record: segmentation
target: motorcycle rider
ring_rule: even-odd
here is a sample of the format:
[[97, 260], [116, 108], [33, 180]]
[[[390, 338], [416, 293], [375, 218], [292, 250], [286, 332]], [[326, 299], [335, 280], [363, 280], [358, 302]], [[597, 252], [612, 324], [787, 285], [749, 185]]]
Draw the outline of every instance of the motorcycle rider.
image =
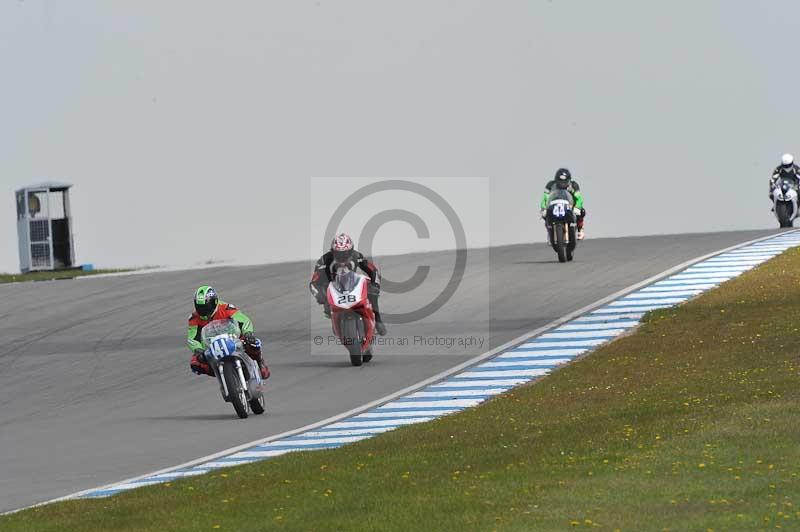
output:
[[187, 337], [188, 347], [193, 353], [190, 362], [190, 369], [197, 374], [214, 375], [205, 358], [205, 350], [201, 340], [201, 329], [211, 321], [216, 320], [232, 319], [238, 323], [242, 333], [241, 339], [246, 353], [249, 357], [258, 363], [262, 379], [268, 379], [271, 373], [263, 359], [260, 339], [254, 337], [254, 328], [251, 319], [235, 306], [220, 300], [215, 290], [210, 286], [205, 285], [200, 287], [195, 291], [194, 302], [194, 312], [189, 316]]
[[323, 306], [324, 317], [330, 318], [331, 313], [329, 304], [327, 300], [327, 286], [334, 278], [336, 269], [340, 266], [349, 266], [354, 272], [358, 267], [367, 274], [370, 280], [368, 291], [368, 298], [374, 311], [376, 324], [376, 332], [382, 336], [386, 334], [386, 327], [381, 318], [378, 303], [381, 277], [377, 266], [360, 252], [355, 249], [352, 239], [346, 233], [340, 233], [332, 241], [330, 250], [321, 256], [317, 262], [308, 287], [318, 303]]
[[796, 187], [800, 184], [800, 166], [794, 163], [794, 159], [792, 154], [787, 153], [781, 156], [781, 164], [774, 169], [769, 182], [769, 198], [774, 204], [774, 197], [773, 192], [779, 179], [787, 179], [793, 182]]
[[543, 196], [540, 203], [541, 217], [545, 219], [550, 194], [556, 187], [565, 189], [572, 194], [574, 201], [574, 211], [576, 215], [577, 232], [576, 236], [578, 240], [583, 240], [585, 235], [584, 230], [584, 219], [586, 212], [583, 206], [583, 199], [579, 184], [572, 179], [571, 172], [566, 168], [559, 168], [556, 172], [553, 179], [546, 184]]

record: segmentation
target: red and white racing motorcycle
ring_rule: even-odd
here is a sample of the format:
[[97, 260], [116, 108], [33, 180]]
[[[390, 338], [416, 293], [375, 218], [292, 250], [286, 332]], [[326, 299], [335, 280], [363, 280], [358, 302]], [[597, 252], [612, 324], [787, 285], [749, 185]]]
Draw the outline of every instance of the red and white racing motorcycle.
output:
[[331, 318], [334, 335], [347, 348], [352, 366], [361, 366], [363, 362], [369, 362], [372, 358], [372, 341], [375, 330], [375, 317], [373, 309], [368, 297], [369, 278], [354, 271], [347, 267], [340, 267], [336, 272], [334, 280], [327, 287], [327, 298], [331, 311]]

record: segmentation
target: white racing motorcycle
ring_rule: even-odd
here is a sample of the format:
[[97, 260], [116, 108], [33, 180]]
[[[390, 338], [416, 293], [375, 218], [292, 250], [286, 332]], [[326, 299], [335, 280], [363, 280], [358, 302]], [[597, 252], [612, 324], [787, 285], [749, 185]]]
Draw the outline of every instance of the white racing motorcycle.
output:
[[793, 223], [798, 214], [798, 189], [796, 184], [791, 180], [784, 178], [778, 178], [773, 189], [774, 213], [779, 223], [781, 228], [793, 227]]
[[334, 280], [327, 287], [327, 299], [330, 306], [333, 331], [339, 342], [345, 346], [348, 351], [352, 366], [360, 366], [373, 358], [372, 341], [375, 330], [375, 318], [374, 311], [368, 297], [369, 278], [356, 272], [348, 267], [342, 267], [337, 270]]
[[233, 319], [211, 321], [201, 329], [201, 338], [205, 351], [205, 358], [218, 380], [223, 400], [231, 402], [239, 418], [248, 418], [248, 412], [258, 415], [264, 413], [263, 382], [258, 364], [244, 352], [239, 325]]

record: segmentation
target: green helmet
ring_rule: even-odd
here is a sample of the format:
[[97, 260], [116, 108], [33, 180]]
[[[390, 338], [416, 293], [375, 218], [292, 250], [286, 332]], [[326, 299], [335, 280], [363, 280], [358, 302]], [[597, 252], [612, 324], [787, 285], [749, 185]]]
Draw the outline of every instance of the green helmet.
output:
[[210, 286], [205, 285], [198, 288], [195, 293], [194, 300], [194, 306], [197, 313], [201, 318], [208, 319], [215, 313], [219, 300], [216, 291]]

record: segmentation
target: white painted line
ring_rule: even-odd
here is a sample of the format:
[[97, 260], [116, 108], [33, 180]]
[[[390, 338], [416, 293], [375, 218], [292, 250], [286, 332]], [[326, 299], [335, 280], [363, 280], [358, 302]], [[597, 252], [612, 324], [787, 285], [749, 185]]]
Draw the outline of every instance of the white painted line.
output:
[[729, 280], [732, 278], [738, 276], [735, 274], [723, 274], [712, 272], [703, 272], [699, 273], [683, 273], [670, 277], [671, 280], [685, 280], [714, 279]]
[[234, 467], [258, 461], [261, 459], [277, 456], [291, 452], [299, 452], [306, 451], [306, 449], [290, 449], [288, 450], [284, 450], [277, 454], [260, 454], [255, 456], [249, 457], [245, 460], [237, 461], [221, 461], [223, 460], [210, 462], [206, 465], [211, 469], [220, 469]]
[[571, 323], [606, 323], [624, 319], [631, 320], [639, 320], [644, 316], [644, 312], [631, 312], [613, 316], [606, 316], [589, 314], [589, 315], [576, 319]]
[[617, 329], [592, 330], [588, 331], [571, 331], [547, 333], [539, 337], [543, 339], [568, 339], [591, 338], [601, 338], [601, 337], [610, 339], [626, 331], [624, 329], [617, 328]]
[[126, 483], [117, 485], [112, 489], [126, 491], [131, 489], [158, 484], [165, 482], [161, 480], [155, 480], [153, 481], [143, 481], [132, 483]]
[[456, 398], [489, 395], [496, 395], [504, 392], [509, 389], [505, 387], [503, 388], [489, 388], [480, 390], [436, 391], [425, 391], [415, 392], [407, 397], [412, 398], [420, 398], [447, 397]]
[[642, 291], [625, 297], [624, 300], [635, 300], [666, 296], [689, 296], [689, 297], [701, 294], [704, 290], [684, 290], [666, 289], [657, 294], [650, 292]]
[[683, 271], [683, 273], [692, 272], [707, 272], [728, 271], [737, 272], [746, 271], [756, 267], [765, 261], [759, 261], [758, 263], [752, 264], [735, 263], [729, 264], [724, 264], [720, 263], [716, 264], [711, 264], [705, 263], [693, 266]]
[[699, 264], [708, 264], [719, 263], [729, 261], [765, 261], [775, 257], [776, 254], [769, 253], [771, 254], [728, 255], [724, 255], [710, 259]]
[[424, 417], [417, 417], [399, 418], [395, 419], [380, 421], [352, 422], [339, 422], [329, 425], [328, 427], [337, 429], [354, 428], [381, 427], [395, 427], [428, 421], [435, 418], [430, 416]]
[[491, 360], [504, 359], [508, 359], [523, 358], [537, 356], [560, 357], [560, 356], [569, 357], [574, 357], [591, 350], [591, 348], [582, 348], [578, 349], [553, 349], [529, 351], [510, 351], [494, 358]]
[[[364, 413], [348, 418], [348, 420], [358, 420], [378, 418], [401, 418], [406, 417], [410, 418], [415, 417], [422, 417], [429, 418], [438, 417], [452, 413], [454, 410], [442, 409], [440, 410], [418, 410], [405, 412], [382, 412], [379, 410], [375, 410]], [[326, 427], [334, 426], [332, 424]]]
[[657, 284], [658, 287], [667, 286], [693, 286], [711, 284], [715, 286], [724, 282], [730, 279], [730, 277], [712, 277], [700, 279], [688, 280], [681, 280], [671, 277], [666, 280], [662, 281]]
[[713, 268], [725, 266], [757, 266], [763, 263], [766, 259], [741, 258], [743, 259], [729, 259], [725, 260], [721, 259], [710, 259], [699, 264], [695, 264], [692, 268]]
[[709, 277], [703, 276], [705, 277], [692, 278], [690, 277], [686, 278], [677, 276], [671, 279], [671, 281], [665, 281], [665, 283], [674, 283], [678, 284], [689, 281], [695, 282], [710, 283], [715, 283], [720, 284], [728, 281], [737, 276], [735, 275], [732, 276], [718, 277], [719, 276]]
[[615, 314], [624, 312], [641, 311], [648, 311], [655, 310], [669, 307], [674, 305], [670, 304], [663, 304], [661, 305], [654, 305], [638, 307], [608, 307], [594, 311], [594, 313], [599, 314]]
[[555, 330], [557, 331], [566, 330], [609, 330], [626, 329], [638, 325], [639, 321], [629, 320], [617, 320], [612, 322], [590, 324], [592, 323], [577, 323], [564, 325]]
[[521, 377], [528, 376], [532, 377], [545, 375], [551, 371], [548, 369], [531, 369], [529, 370], [517, 370], [495, 371], [490, 371], [474, 372], [468, 371], [463, 373], [464, 376], [471, 377], [489, 377], [494, 378]]
[[388, 403], [384, 406], [388, 408], [397, 409], [411, 409], [429, 407], [467, 407], [474, 406], [484, 401], [481, 399], [453, 399], [455, 400], [432, 401], [403, 401], [399, 400]]
[[524, 367], [531, 366], [543, 366], [550, 367], [554, 365], [562, 364], [571, 361], [573, 358], [552, 358], [554, 359], [536, 360], [531, 360], [527, 361], [521, 360], [517, 361], [507, 360], [495, 360], [483, 363], [479, 367], [483, 368], [488, 367], [509, 367], [520, 366]]
[[[271, 442], [265, 445], [265, 450], [270, 450], [269, 447], [273, 445], [278, 446], [285, 446], [300, 447], [312, 445], [324, 445], [341, 444], [355, 442], [369, 437], [369, 435], [358, 435], [354, 436], [344, 436], [327, 438], [311, 439], [297, 439], [285, 440], [278, 442]], [[241, 453], [237, 453], [231, 457], [237, 457], [241, 456]]]
[[437, 384], [431, 385], [430, 388], [433, 389], [440, 387], [460, 387], [483, 386], [500, 386], [511, 387], [528, 382], [529, 379], [505, 379], [487, 380], [471, 379], [473, 380], [456, 381], [450, 380]]
[[661, 293], [669, 293], [675, 291], [680, 291], [700, 293], [713, 288], [719, 285], [712, 283], [707, 283], [705, 284], [691, 284], [683, 286], [679, 285], [659, 286], [655, 286], [641, 289], [641, 293], [643, 294], [647, 293], [653, 295], [652, 292]]
[[[296, 452], [304, 449], [282, 449], [278, 450], [243, 451], [230, 457], [260, 459], [279, 456], [291, 452]], [[217, 462], [217, 467], [225, 467], [239, 465], [235, 463], [223, 462]]]
[[311, 437], [324, 436], [339, 436], [362, 435], [370, 435], [377, 434], [393, 430], [398, 427], [389, 426], [385, 427], [378, 427], [359, 429], [332, 430], [330, 431], [312, 431], [302, 434], [305, 436]]
[[608, 306], [612, 308], [617, 307], [622, 307], [629, 306], [633, 304], [638, 305], [671, 305], [681, 303], [687, 301], [686, 297], [665, 298], [643, 299], [634, 299], [632, 300], [627, 297], [618, 301], [610, 303]]
[[573, 341], [569, 341], [565, 340], [548, 342], [548, 341], [531, 342], [523, 344], [520, 348], [520, 350], [528, 348], [572, 347], [593, 346], [597, 346], [605, 343], [608, 339], [585, 339], [587, 340]]

